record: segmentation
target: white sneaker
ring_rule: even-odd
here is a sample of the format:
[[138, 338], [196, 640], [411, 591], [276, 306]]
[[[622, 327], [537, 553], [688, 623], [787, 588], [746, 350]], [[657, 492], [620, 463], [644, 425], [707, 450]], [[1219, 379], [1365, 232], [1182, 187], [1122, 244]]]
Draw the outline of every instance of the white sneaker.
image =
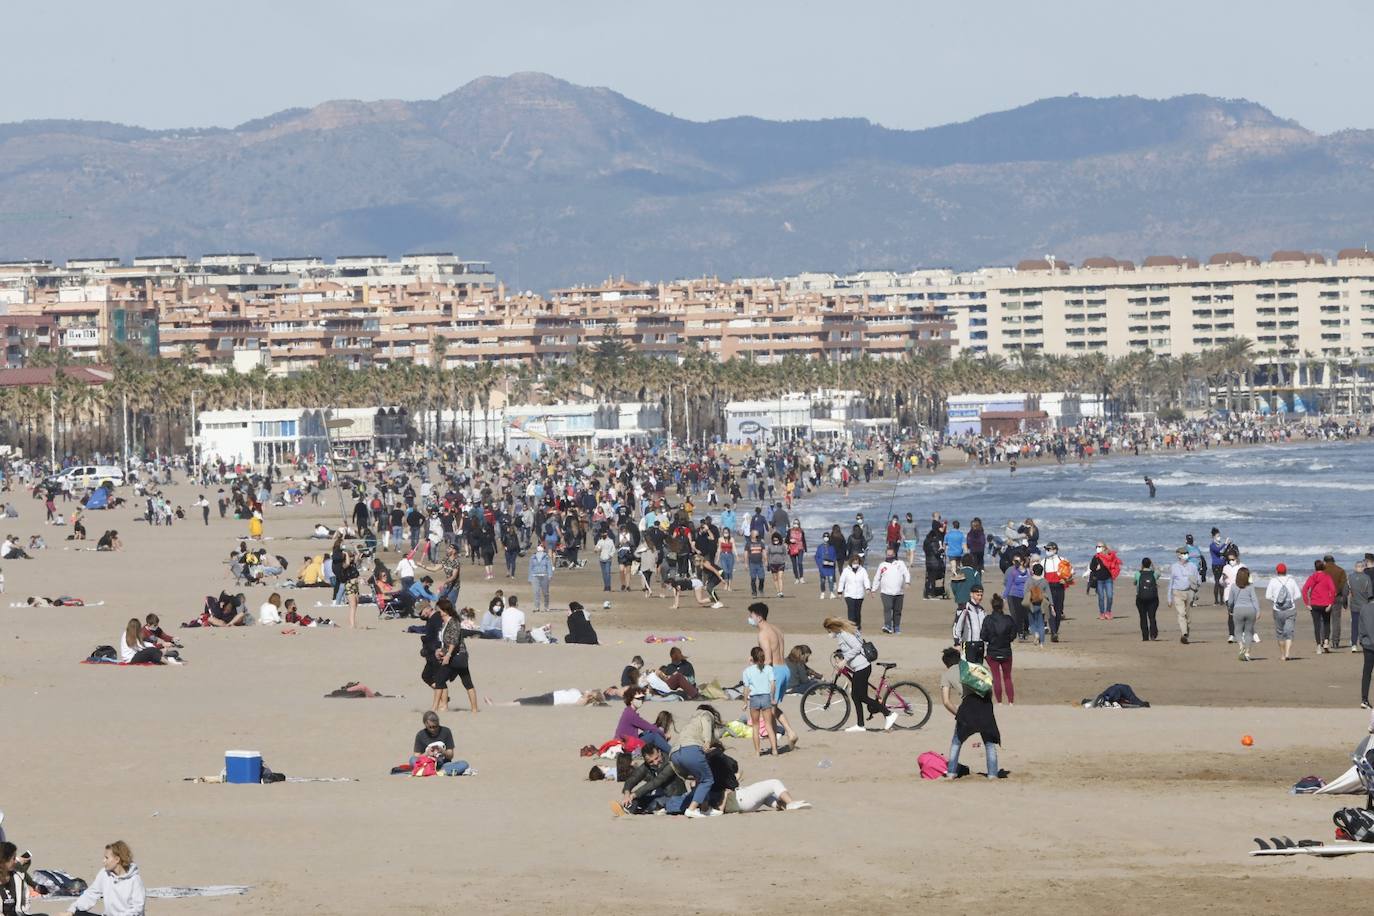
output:
[[793, 801], [791, 804], [786, 806], [783, 810], [791, 811], [792, 810], [799, 810], [812, 808], [811, 802], [803, 801]]
[[702, 818], [707, 816], [698, 809], [690, 809], [685, 812], [684, 816], [688, 818]]
[[176, 665], [180, 666], [184, 663], [178, 658], [174, 657], [168, 657], [166, 660], [168, 664]]
[[898, 718], [898, 714], [895, 712], [889, 712], [885, 718], [884, 731], [890, 730], [894, 725]]
[[1261, 641], [1261, 637], [1259, 633], [1252, 634], [1254, 644], [1259, 644]]
[[718, 601], [709, 606], [714, 609], [718, 609], [723, 607], [723, 604]]
[[1227, 642], [1230, 643], [1235, 643], [1235, 638], [1232, 634], [1232, 636], [1228, 636]]
[[865, 732], [866, 728], [864, 726], [856, 725], [848, 727], [843, 731], [850, 733], [854, 733]]
[[711, 817], [720, 816], [723, 812], [719, 809], [707, 809], [703, 816], [707, 817]]
[[1359, 645], [1352, 645], [1350, 649], [1351, 653], [1357, 653], [1361, 651]]

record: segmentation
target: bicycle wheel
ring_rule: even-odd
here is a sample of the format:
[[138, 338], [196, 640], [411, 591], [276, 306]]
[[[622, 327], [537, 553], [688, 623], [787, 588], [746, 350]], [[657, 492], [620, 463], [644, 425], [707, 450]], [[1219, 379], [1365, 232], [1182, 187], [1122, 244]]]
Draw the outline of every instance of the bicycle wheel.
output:
[[932, 702], [926, 690], [917, 683], [909, 681], [890, 683], [881, 701], [890, 711], [899, 714], [893, 728], [906, 729], [919, 729], [927, 723], [932, 713]]
[[848, 721], [851, 709], [850, 699], [846, 691], [833, 682], [825, 682], [811, 686], [801, 697], [800, 706], [802, 718], [811, 729], [832, 731], [839, 730]]

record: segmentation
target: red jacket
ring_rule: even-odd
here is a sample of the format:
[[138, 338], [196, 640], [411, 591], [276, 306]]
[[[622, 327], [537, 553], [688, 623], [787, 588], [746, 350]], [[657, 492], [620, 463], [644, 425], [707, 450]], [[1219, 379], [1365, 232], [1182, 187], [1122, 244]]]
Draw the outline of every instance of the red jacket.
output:
[[1328, 607], [1336, 601], [1336, 589], [1333, 581], [1328, 574], [1322, 571], [1314, 571], [1303, 584], [1302, 591], [1303, 600], [1311, 607]]

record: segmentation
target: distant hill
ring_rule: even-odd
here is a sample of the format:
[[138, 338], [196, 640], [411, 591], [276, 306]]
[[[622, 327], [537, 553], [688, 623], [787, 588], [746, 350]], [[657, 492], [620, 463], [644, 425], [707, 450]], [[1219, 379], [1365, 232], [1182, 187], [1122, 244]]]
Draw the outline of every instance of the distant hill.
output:
[[1136, 259], [1154, 253], [1201, 255], [1232, 249], [1264, 256], [1279, 248], [1334, 249], [1374, 240], [1374, 130], [1319, 136], [1249, 101], [1187, 96], [1160, 101], [1137, 98], [1054, 98], [960, 123], [918, 131], [890, 130], [861, 119], [781, 122], [742, 117], [702, 123], [667, 116], [605, 89], [579, 87], [540, 73], [480, 79], [434, 101], [339, 101], [285, 111], [229, 129], [153, 131], [101, 122], [37, 121], [0, 125], [0, 258], [52, 258], [245, 250], [271, 256], [451, 250], [466, 258], [489, 259], [509, 285], [539, 290], [618, 275], [654, 279], [699, 275], [779, 275], [798, 271], [1004, 264], [1049, 253], [1071, 261], [1100, 253]]

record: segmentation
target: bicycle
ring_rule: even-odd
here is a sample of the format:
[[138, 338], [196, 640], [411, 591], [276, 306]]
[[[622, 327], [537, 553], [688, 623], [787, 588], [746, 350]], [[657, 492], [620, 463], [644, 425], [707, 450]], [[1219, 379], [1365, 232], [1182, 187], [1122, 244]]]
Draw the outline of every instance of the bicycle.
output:
[[[832, 680], [815, 683], [802, 694], [800, 707], [803, 720], [811, 728], [817, 730], [838, 731], [849, 719], [852, 703], [849, 689], [841, 686], [839, 680], [844, 677], [852, 682], [852, 673], [847, 666], [838, 666]], [[873, 662], [873, 666], [882, 669], [878, 684], [872, 688], [882, 704], [899, 716], [893, 727], [903, 729], [919, 729], [929, 721], [932, 711], [930, 695], [922, 686], [913, 681], [887, 682], [887, 672], [897, 664], [892, 662]]]

